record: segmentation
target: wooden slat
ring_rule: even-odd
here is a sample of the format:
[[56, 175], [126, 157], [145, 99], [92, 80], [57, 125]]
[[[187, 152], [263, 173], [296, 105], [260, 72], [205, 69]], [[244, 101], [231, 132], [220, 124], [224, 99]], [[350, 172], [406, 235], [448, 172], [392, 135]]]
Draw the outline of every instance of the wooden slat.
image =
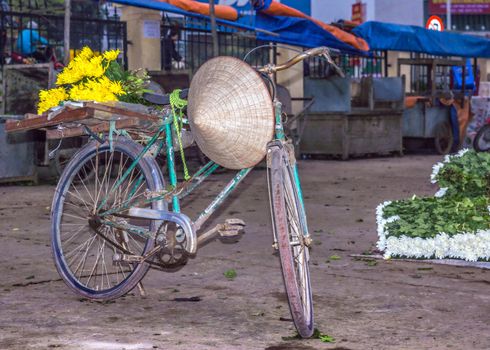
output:
[[85, 106], [92, 108], [99, 111], [107, 112], [111, 114], [118, 115], [126, 117], [135, 117], [141, 119], [153, 121], [157, 121], [161, 118], [152, 114], [141, 113], [127, 109], [112, 106], [96, 103], [90, 102], [86, 102]]
[[[86, 135], [85, 129], [82, 127], [69, 127], [62, 130], [56, 129], [51, 129], [46, 131], [46, 139], [56, 139], [74, 137], [79, 136]], [[115, 122], [116, 129], [122, 129], [144, 127], [148, 125], [148, 121], [144, 121], [134, 118], [129, 118], [127, 119], [119, 120]], [[89, 126], [92, 131], [96, 133], [103, 132], [108, 132], [110, 128], [110, 123], [105, 121], [100, 121], [99, 119], [98, 124]]]
[[[63, 111], [52, 119], [48, 120], [46, 115], [39, 116], [34, 114], [26, 114], [24, 120], [8, 120], [5, 127], [6, 132], [14, 132], [53, 127], [63, 123], [78, 122], [95, 125], [101, 129], [96, 132], [108, 131], [108, 124], [105, 120], [120, 118], [117, 122], [125, 121], [125, 123], [116, 124], [117, 128], [133, 127], [142, 125], [139, 121], [144, 122], [146, 128], [152, 124], [159, 121], [160, 117], [144, 113], [141, 113], [126, 109], [97, 103], [87, 102], [84, 107], [78, 108], [65, 107]], [[72, 137], [66, 135], [78, 136], [84, 134], [83, 128], [75, 127], [73, 128], [69, 127], [63, 131], [65, 137]], [[61, 138], [60, 134], [58, 130], [49, 130], [48, 128], [47, 133], [48, 138]], [[100, 118], [93, 118], [98, 114]], [[75, 131], [67, 131], [72, 129]]]
[[61, 123], [72, 122], [90, 118], [93, 116], [93, 108], [84, 107], [83, 108], [71, 109], [67, 108], [62, 112], [50, 120], [47, 119], [47, 115], [40, 116], [28, 119], [17, 121], [7, 121], [5, 128], [6, 132], [11, 132], [24, 131], [42, 128], [44, 127], [55, 126]]

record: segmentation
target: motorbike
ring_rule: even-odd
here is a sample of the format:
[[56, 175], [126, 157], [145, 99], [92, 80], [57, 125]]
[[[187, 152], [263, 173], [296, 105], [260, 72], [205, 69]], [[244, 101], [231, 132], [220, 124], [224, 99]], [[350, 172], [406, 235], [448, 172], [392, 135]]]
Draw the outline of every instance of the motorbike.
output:
[[485, 125], [479, 129], [474, 139], [473, 144], [474, 149], [478, 152], [490, 152], [490, 116], [486, 121]]

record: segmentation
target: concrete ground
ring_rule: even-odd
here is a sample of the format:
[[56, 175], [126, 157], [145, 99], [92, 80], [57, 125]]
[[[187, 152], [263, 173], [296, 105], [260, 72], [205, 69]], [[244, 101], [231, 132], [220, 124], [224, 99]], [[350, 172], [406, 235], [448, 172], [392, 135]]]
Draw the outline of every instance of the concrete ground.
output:
[[[289, 339], [296, 334], [290, 318], [281, 278], [279, 263], [271, 248], [271, 231], [264, 169], [255, 170], [214, 221], [218, 223], [228, 217], [243, 218], [248, 224], [246, 233], [240, 242], [232, 245], [217, 241], [206, 246], [180, 271], [173, 273], [150, 271], [144, 281], [148, 296], [142, 299], [136, 291], [113, 302], [97, 303], [81, 299], [70, 291], [60, 279], [53, 265], [49, 244], [49, 212], [54, 186], [0, 186], [0, 349], [60, 348], [67, 349], [380, 349], [490, 349], [490, 272], [477, 269], [392, 261], [369, 261], [353, 259], [349, 256], [372, 250], [376, 241], [375, 206], [382, 201], [416, 195], [432, 195], [437, 189], [428, 181], [432, 164], [441, 159], [437, 156], [406, 156], [402, 158], [383, 158], [342, 161], [302, 161], [300, 166], [310, 227], [315, 239], [311, 269], [315, 308], [316, 326], [320, 331], [335, 338], [335, 343], [323, 343], [317, 339], [303, 340]], [[196, 196], [190, 210], [195, 211], [205, 203], [230, 174], [221, 174]], [[230, 268], [237, 270], [237, 277], [231, 281], [222, 274]]]

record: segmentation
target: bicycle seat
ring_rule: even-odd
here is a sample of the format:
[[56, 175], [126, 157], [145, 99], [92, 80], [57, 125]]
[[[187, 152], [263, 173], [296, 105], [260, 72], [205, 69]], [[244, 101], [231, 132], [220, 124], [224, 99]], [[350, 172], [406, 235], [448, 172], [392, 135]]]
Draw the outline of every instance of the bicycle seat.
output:
[[[170, 94], [166, 94], [162, 95], [163, 94], [147, 93], [143, 93], [143, 98], [147, 101], [154, 104], [163, 105], [169, 105], [170, 103]], [[185, 99], [187, 98], [189, 89], [182, 89], [179, 94], [180, 98]]]

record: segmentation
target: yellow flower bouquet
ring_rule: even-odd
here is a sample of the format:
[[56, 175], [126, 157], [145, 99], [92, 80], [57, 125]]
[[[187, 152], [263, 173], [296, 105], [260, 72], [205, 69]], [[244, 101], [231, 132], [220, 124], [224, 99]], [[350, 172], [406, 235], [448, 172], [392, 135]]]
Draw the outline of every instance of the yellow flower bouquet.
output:
[[42, 114], [52, 108], [58, 106], [64, 101], [95, 101], [99, 102], [120, 101], [136, 103], [142, 103], [141, 95], [146, 91], [145, 86], [148, 84], [149, 78], [146, 72], [129, 72], [124, 70], [116, 60], [119, 55], [119, 50], [113, 50], [107, 51], [100, 55], [95, 54], [89, 47], [84, 47], [57, 77], [56, 84], [57, 87], [49, 90], [41, 90], [39, 94], [38, 114]]

